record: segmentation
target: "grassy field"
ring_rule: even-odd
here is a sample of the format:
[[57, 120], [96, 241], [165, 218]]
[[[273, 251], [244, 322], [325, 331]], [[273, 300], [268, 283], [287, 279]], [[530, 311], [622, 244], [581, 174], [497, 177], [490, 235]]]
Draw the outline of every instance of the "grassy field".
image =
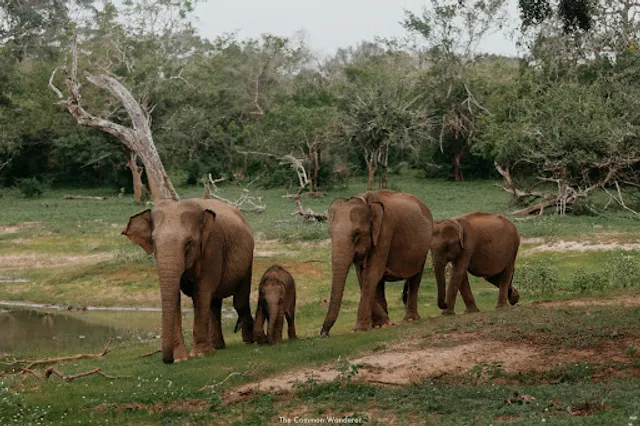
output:
[[[515, 222], [523, 237], [515, 281], [521, 292], [521, 304], [504, 311], [494, 311], [497, 289], [474, 277], [471, 286], [482, 313], [441, 318], [435, 302], [435, 281], [429, 272], [422, 281], [419, 310], [424, 320], [364, 333], [351, 333], [359, 299], [354, 273], [350, 275], [340, 316], [328, 340], [316, 337], [326, 312], [330, 278], [330, 248], [325, 224], [310, 224], [291, 214], [295, 208], [282, 189], [257, 190], [267, 207], [264, 214], [246, 213], [257, 237], [253, 286], [267, 267], [277, 262], [291, 269], [298, 286], [297, 341], [271, 347], [244, 344], [232, 331], [236, 313], [223, 321], [227, 349], [171, 366], [163, 365], [158, 354], [140, 360], [137, 356], [158, 348], [159, 313], [69, 312], [60, 315], [95, 326], [108, 324], [126, 337], [112, 341], [112, 352], [101, 358], [59, 363], [56, 368], [69, 375], [100, 367], [106, 374], [127, 377], [111, 380], [96, 375], [71, 381], [26, 379], [20, 389], [14, 389], [23, 378], [8, 366], [0, 367], [0, 424], [167, 424], [271, 424], [286, 418], [320, 418], [349, 416], [373, 424], [488, 424], [492, 423], [613, 424], [640, 424], [640, 380], [640, 222], [628, 212], [610, 212], [601, 216], [546, 216]], [[63, 194], [114, 195], [108, 190], [49, 191], [42, 198], [27, 200], [14, 190], [3, 191], [0, 201], [0, 300], [54, 303], [64, 306], [159, 306], [159, 294], [153, 259], [120, 234], [129, 216], [143, 208], [128, 198], [103, 200], [63, 200]], [[489, 181], [456, 183], [407, 175], [392, 177], [393, 189], [412, 193], [424, 200], [438, 220], [469, 211], [510, 212], [509, 195]], [[40, 358], [84, 352], [99, 353], [105, 342], [85, 342], [81, 344], [15, 350], [4, 358]], [[334, 189], [324, 198], [304, 199], [304, 206], [323, 212], [334, 198], [362, 192], [364, 182], [356, 179], [347, 187]], [[400, 321], [403, 315], [400, 283], [387, 285], [391, 321]], [[232, 200], [242, 191], [238, 186], [222, 186], [219, 193]], [[201, 188], [178, 188], [182, 198], [202, 196]], [[185, 334], [190, 342], [190, 318], [186, 318]], [[270, 383], [279, 387], [269, 392]]]

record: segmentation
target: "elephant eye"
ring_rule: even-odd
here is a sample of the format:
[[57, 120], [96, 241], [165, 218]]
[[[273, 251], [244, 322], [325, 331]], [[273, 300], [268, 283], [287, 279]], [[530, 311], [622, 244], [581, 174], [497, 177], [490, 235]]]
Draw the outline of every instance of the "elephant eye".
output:
[[187, 248], [191, 246], [193, 242], [193, 240], [192, 239], [188, 239], [185, 243], [185, 247]]

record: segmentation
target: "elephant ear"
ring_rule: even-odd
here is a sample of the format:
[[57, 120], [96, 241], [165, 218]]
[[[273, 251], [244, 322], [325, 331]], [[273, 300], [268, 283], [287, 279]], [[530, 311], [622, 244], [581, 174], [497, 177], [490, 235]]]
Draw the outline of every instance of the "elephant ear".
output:
[[458, 237], [460, 246], [464, 249], [464, 229], [460, 223], [456, 220], [452, 220], [451, 222], [453, 223], [456, 228], [458, 232]]
[[140, 246], [149, 254], [153, 253], [152, 231], [153, 227], [151, 215], [151, 211], [148, 209], [131, 216], [127, 225], [121, 235], [126, 235], [132, 242]]
[[213, 210], [205, 209], [201, 217], [201, 222], [200, 226], [201, 230], [201, 242], [202, 250], [204, 250], [208, 240], [213, 231], [216, 218], [216, 214]]
[[371, 223], [372, 221], [372, 233], [373, 243], [374, 247], [378, 245], [378, 241], [380, 234], [383, 220], [384, 212], [384, 206], [382, 202], [378, 201], [372, 201], [370, 205], [372, 216]]

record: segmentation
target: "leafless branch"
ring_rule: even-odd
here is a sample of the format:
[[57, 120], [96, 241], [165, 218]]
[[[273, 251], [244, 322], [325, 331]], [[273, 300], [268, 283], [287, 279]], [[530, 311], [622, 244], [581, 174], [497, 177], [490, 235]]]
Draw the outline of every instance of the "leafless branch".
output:
[[68, 376], [62, 373], [54, 367], [50, 367], [45, 370], [45, 379], [48, 379], [51, 375], [55, 375], [65, 381], [70, 382], [76, 379], [87, 376], [96, 374], [112, 380], [115, 379], [131, 378], [131, 376], [113, 376], [105, 374], [100, 368], [95, 368], [87, 372], [77, 374]]

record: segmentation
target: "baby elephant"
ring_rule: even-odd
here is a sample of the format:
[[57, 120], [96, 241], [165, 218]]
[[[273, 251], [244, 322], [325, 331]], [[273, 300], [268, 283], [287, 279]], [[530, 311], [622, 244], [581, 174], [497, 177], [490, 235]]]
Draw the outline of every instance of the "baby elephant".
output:
[[[435, 274], [438, 287], [438, 303], [444, 315], [454, 313], [456, 294], [459, 290], [466, 306], [466, 312], [478, 312], [470, 287], [467, 272], [475, 276], [484, 278], [499, 289], [497, 308], [506, 307], [508, 302], [512, 305], [517, 304], [519, 297], [518, 291], [512, 285], [514, 270], [520, 239], [517, 229], [509, 220], [499, 215], [475, 212], [434, 223], [431, 247]], [[445, 265], [452, 262], [452, 271], [445, 298]]]
[[289, 339], [296, 339], [295, 320], [296, 293], [294, 280], [290, 273], [278, 265], [272, 265], [264, 274], [259, 285], [259, 292], [257, 309], [255, 319], [254, 334], [254, 338], [257, 343], [261, 344], [265, 344], [264, 324], [265, 318], [268, 322], [268, 328], [266, 340], [269, 344], [282, 343], [282, 334], [285, 316], [288, 324], [288, 335]]

